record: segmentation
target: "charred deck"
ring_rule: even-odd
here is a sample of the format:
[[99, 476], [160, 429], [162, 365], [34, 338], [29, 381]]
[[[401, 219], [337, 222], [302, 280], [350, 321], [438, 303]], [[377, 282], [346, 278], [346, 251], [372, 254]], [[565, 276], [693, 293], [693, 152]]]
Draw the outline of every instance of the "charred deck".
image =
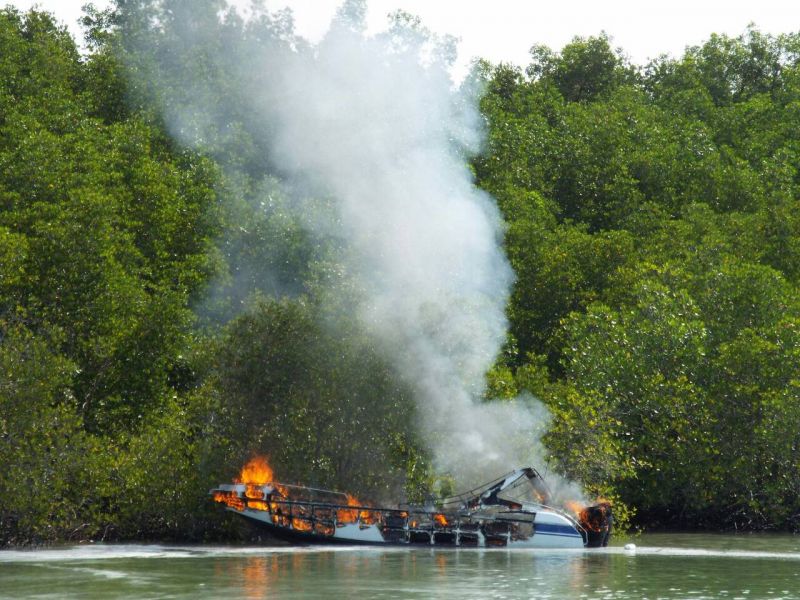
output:
[[[281, 539], [298, 543], [356, 544], [451, 547], [599, 547], [607, 543], [611, 528], [611, 514], [609, 505], [599, 505], [586, 510], [592, 519], [583, 524], [557, 509], [508, 493], [518, 489], [520, 483], [537, 483], [538, 474], [531, 469], [523, 469], [482, 488], [444, 500], [436, 510], [411, 505], [406, 508], [378, 508], [357, 503], [354, 498], [341, 493], [276, 483], [259, 485], [247, 484], [224, 484], [211, 491], [215, 500], [225, 504], [228, 510], [236, 513]], [[531, 487], [537, 500], [543, 497], [541, 486]]]

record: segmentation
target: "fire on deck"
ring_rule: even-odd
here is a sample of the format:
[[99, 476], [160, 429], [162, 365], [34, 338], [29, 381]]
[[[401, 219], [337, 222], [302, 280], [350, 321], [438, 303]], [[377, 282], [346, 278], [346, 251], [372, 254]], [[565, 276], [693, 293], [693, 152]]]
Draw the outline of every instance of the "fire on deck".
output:
[[546, 504], [549, 493], [540, 475], [532, 468], [520, 469], [478, 488], [439, 501], [436, 506], [401, 505], [397, 508], [373, 507], [346, 493], [274, 482], [274, 474], [264, 458], [256, 457], [243, 468], [239, 478], [233, 484], [222, 484], [210, 491], [214, 500], [225, 505], [227, 509], [268, 530], [277, 537], [303, 543], [385, 544], [472, 547], [518, 547], [573, 548], [606, 546], [612, 527], [611, 507], [607, 502], [577, 509], [576, 517]]

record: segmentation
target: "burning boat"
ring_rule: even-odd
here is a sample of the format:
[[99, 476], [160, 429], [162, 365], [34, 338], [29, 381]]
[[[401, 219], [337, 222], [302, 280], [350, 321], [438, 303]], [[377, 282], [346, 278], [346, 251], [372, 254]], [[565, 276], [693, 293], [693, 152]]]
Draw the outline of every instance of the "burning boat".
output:
[[214, 500], [233, 512], [264, 528], [279, 538], [304, 543], [370, 544], [449, 547], [570, 548], [607, 546], [612, 526], [611, 508], [608, 502], [580, 508], [575, 516], [547, 505], [550, 494], [542, 478], [536, 470], [529, 467], [516, 470], [478, 488], [437, 501], [435, 505], [400, 505], [396, 508], [374, 507], [361, 502], [349, 494], [275, 482], [272, 471], [263, 459], [255, 459], [244, 468], [239, 481], [209, 490]]

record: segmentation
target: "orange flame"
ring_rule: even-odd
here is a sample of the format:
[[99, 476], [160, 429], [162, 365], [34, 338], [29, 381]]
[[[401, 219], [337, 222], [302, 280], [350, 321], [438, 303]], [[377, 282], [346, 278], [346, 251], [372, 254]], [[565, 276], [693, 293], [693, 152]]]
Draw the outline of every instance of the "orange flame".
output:
[[607, 516], [610, 512], [611, 502], [602, 498], [597, 498], [594, 505], [590, 507], [586, 503], [577, 501], [566, 501], [564, 505], [566, 509], [573, 513], [581, 525], [586, 529], [597, 532], [603, 531], [607, 526]]
[[300, 531], [306, 532], [311, 531], [312, 526], [310, 522], [304, 519], [296, 518], [292, 518], [292, 525], [293, 529]]
[[569, 500], [564, 502], [564, 507], [576, 517], [580, 517], [581, 512], [586, 508], [586, 504], [582, 502]]
[[449, 523], [445, 515], [440, 513], [436, 513], [435, 515], [434, 513], [434, 522], [441, 527], [445, 527], [449, 525]]
[[280, 527], [288, 527], [291, 520], [289, 517], [281, 514], [277, 514], [273, 513], [272, 518], [274, 524]]
[[[355, 523], [358, 518], [358, 511], [354, 509], [339, 509], [337, 512], [337, 519], [339, 523]], [[347, 506], [352, 507], [358, 507], [363, 504], [358, 499], [348, 493], [346, 496], [347, 502]]]
[[247, 484], [245, 491], [245, 498], [251, 499], [260, 500], [264, 498], [264, 494], [261, 486], [251, 484]]
[[273, 482], [274, 474], [265, 457], [256, 455], [248, 463], [244, 465], [238, 478], [233, 481], [239, 483], [249, 484], [257, 486]]
[[[238, 477], [233, 479], [234, 483], [246, 485], [241, 497], [237, 491], [228, 492], [218, 491], [213, 494], [214, 500], [241, 511], [246, 507], [256, 510], [271, 512], [273, 524], [283, 527], [291, 526], [298, 531], [312, 531], [313, 523], [303, 514], [298, 514], [299, 507], [294, 511], [290, 510], [292, 498], [288, 488], [274, 482], [274, 472], [264, 456], [257, 455], [250, 459], [242, 468]], [[337, 522], [341, 525], [359, 522], [363, 526], [374, 525], [380, 518], [380, 513], [371, 509], [371, 505], [363, 502], [348, 493], [346, 497], [347, 507], [335, 508]], [[272, 485], [269, 498], [262, 487], [270, 483]], [[327, 525], [321, 529], [326, 530], [333, 525]]]
[[244, 501], [238, 496], [237, 492], [233, 491], [228, 492], [222, 491], [216, 491], [213, 495], [214, 501], [222, 503], [229, 507], [233, 508], [240, 511], [244, 509]]
[[366, 510], [362, 510], [359, 514], [360, 521], [362, 525], [371, 525], [375, 523], [378, 515], [373, 511]]

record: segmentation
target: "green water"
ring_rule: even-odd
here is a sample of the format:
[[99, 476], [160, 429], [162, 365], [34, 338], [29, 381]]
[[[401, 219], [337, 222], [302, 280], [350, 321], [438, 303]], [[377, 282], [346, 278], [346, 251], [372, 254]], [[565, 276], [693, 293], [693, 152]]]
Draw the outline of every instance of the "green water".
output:
[[647, 535], [634, 540], [636, 551], [615, 547], [592, 551], [450, 550], [348, 548], [178, 547], [138, 545], [89, 545], [49, 550], [21, 551], [0, 551], [0, 598], [287, 598], [294, 599], [317, 598], [569, 598], [593, 599], [722, 598], [727, 599], [800, 598], [800, 537], [768, 535], [715, 536], [684, 534], [680, 535]]

